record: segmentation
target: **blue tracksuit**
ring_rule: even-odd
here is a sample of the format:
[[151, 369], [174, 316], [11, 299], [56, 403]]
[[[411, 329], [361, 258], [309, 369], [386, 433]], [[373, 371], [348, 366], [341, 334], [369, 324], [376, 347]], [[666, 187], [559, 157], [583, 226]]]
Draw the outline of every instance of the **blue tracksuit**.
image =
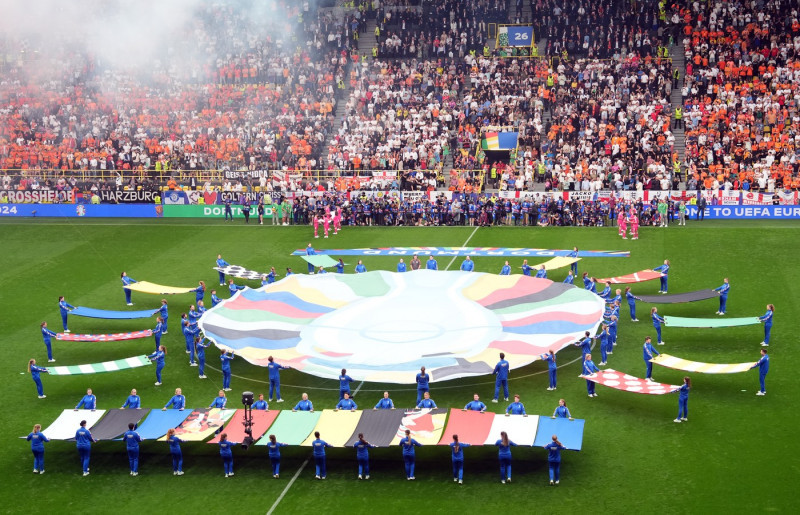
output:
[[417, 408], [424, 409], [433, 409], [437, 408], [437, 406], [433, 399], [427, 398], [429, 399], [423, 399], [417, 404]]
[[359, 440], [354, 443], [354, 447], [357, 452], [358, 472], [359, 478], [363, 475], [369, 476], [370, 471], [369, 468], [369, 448], [373, 448], [377, 446], [366, 443], [363, 443]]
[[482, 402], [473, 400], [466, 404], [464, 409], [466, 410], [482, 412], [486, 410], [487, 406]]
[[123, 409], [127, 408], [134, 409], [139, 409], [141, 406], [140, 396], [136, 395], [129, 395], [125, 402], [121, 408]]
[[40, 397], [44, 395], [42, 383], [40, 377], [40, 373], [48, 373], [48, 370], [46, 368], [37, 366], [35, 365], [31, 365], [31, 375], [32, 379], [36, 385], [38, 394]]
[[160, 346], [161, 338], [164, 330], [164, 326], [162, 322], [158, 322], [152, 332], [154, 337], [155, 343], [155, 350], [157, 351]]
[[296, 405], [293, 409], [293, 410], [298, 411], [313, 411], [313, 405], [311, 401], [309, 400], [300, 400]]
[[354, 382], [350, 376], [346, 375], [340, 375], [338, 379], [340, 384], [339, 387], [340, 400], [344, 398], [344, 393], [350, 394], [350, 383]]
[[555, 408], [553, 415], [553, 417], [560, 418], [571, 418], [571, 414], [566, 406], [560, 406], [560, 405]]
[[611, 294], [611, 288], [610, 286], [606, 286], [598, 295], [602, 298], [608, 300]]
[[532, 275], [531, 272], [534, 268], [527, 264], [523, 264], [521, 268], [522, 268], [523, 275], [526, 276], [530, 277]]
[[[587, 376], [600, 371], [591, 360], [585, 360], [583, 364], [583, 368], [582, 375]], [[595, 395], [595, 382], [591, 381], [587, 379], [587, 391], [589, 395]]]
[[166, 334], [168, 331], [168, 317], [169, 319], [168, 310], [168, 305], [162, 304], [159, 310], [159, 315], [163, 321], [163, 333], [161, 334]]
[[212, 306], [213, 307], [219, 304], [222, 300], [216, 294], [212, 294], [211, 296]]
[[273, 401], [273, 391], [276, 399], [281, 399], [280, 388], [280, 375], [279, 371], [282, 369], [287, 369], [291, 367], [283, 366], [275, 362], [269, 362], [267, 366], [269, 373], [269, 400]]
[[83, 472], [88, 472], [90, 459], [91, 445], [94, 441], [94, 439], [89, 430], [84, 427], [82, 427], [76, 431], [75, 437], [76, 445], [79, 455]]
[[719, 312], [723, 314], [726, 312], [726, 307], [728, 295], [730, 288], [730, 283], [724, 283], [718, 287], [713, 290], [719, 292]]
[[269, 409], [269, 406], [266, 400], [258, 400], [253, 404], [252, 409], [255, 410], [261, 410], [265, 411]]
[[172, 458], [173, 470], [175, 472], [182, 472], [182, 453], [180, 445], [183, 441], [179, 438], [174, 435], [168, 439], [171, 457]]
[[563, 283], [566, 284], [574, 285], [574, 281], [575, 277], [574, 275], [566, 275], [568, 276], [564, 279]]
[[210, 341], [204, 345], [202, 342], [195, 344], [195, 349], [198, 366], [198, 372], [199, 376], [204, 376], [205, 356], [205, 349], [211, 345]]
[[92, 394], [92, 395], [86, 394], [88, 395], [83, 396], [79, 403], [76, 405], [75, 409], [79, 409], [84, 408], [82, 409], [96, 410], [96, 396]]
[[677, 419], [688, 418], [688, 402], [690, 387], [685, 383], [677, 390], [679, 393], [679, 409]]
[[765, 379], [767, 374], [769, 370], [769, 356], [770, 355], [766, 354], [761, 357], [759, 361], [755, 363], [751, 369], [758, 367], [759, 369], [760, 392], [766, 393], [765, 386]]
[[34, 433], [32, 432], [27, 437], [27, 441], [31, 441], [31, 450], [34, 457], [34, 470], [44, 472], [44, 443], [51, 441], [41, 432]]
[[417, 404], [421, 401], [425, 392], [429, 392], [429, 381], [430, 377], [428, 373], [423, 374], [419, 372], [416, 376], [417, 390]]
[[280, 447], [288, 446], [288, 444], [282, 443], [276, 441], [275, 443], [269, 442], [267, 445], [268, 451], [268, 455], [271, 463], [273, 475], [279, 475], [280, 467], [280, 460], [281, 456], [280, 451]]
[[336, 273], [343, 274], [344, 274], [344, 264], [341, 262], [340, 262], [335, 265], [336, 269]]
[[[577, 261], [573, 263], [571, 263], [570, 268], [573, 273], [573, 275], [577, 276], [578, 272], [578, 263]], [[574, 258], [578, 258], [578, 251], [571, 251], [567, 256], [567, 257]]]
[[546, 279], [547, 277], [547, 271], [544, 269], [540, 269], [537, 269], [535, 277], [537, 278], [541, 278]]
[[613, 342], [610, 334], [608, 330], [604, 330], [596, 337], [600, 340], [601, 360], [603, 363], [607, 362], [607, 358], [609, 351], [613, 351]]
[[357, 409], [357, 404], [351, 399], [342, 399], [336, 404], [336, 409], [348, 411], [346, 410], [353, 410]]
[[415, 447], [423, 446], [414, 439], [410, 437], [405, 437], [400, 440], [399, 444], [402, 449], [402, 453], [405, 467], [405, 471], [407, 478], [413, 478], [415, 471]]
[[671, 265], [664, 264], [654, 268], [653, 271], [660, 272], [663, 274], [660, 278], [660, 291], [666, 293], [668, 290], [668, 273]]
[[438, 262], [434, 259], [428, 259], [426, 263], [426, 269], [431, 270], [438, 270]]
[[543, 447], [548, 450], [548, 460], [550, 481], [560, 481], [560, 476], [561, 450], [567, 449], [563, 446], [555, 442], [551, 442]]
[[511, 479], [511, 461], [512, 457], [510, 449], [511, 446], [517, 446], [514, 442], [509, 440], [507, 445], [504, 445], [502, 441], [498, 439], [495, 444], [499, 449], [498, 455], [500, 464], [500, 474], [503, 481]]
[[[216, 260], [217, 267], [219, 268], [223, 268], [229, 266], [230, 266], [228, 262], [221, 258]], [[218, 271], [219, 277], [219, 282], [220, 286], [225, 284], [225, 275], [222, 271]]]
[[215, 398], [209, 406], [209, 408], [215, 408], [224, 409], [227, 402], [227, 397], [221, 396], [219, 396]]
[[222, 373], [223, 375], [223, 389], [230, 388], [231, 378], [231, 360], [234, 359], [234, 355], [225, 353], [220, 355]]
[[[463, 480], [463, 472], [464, 458], [463, 449], [471, 446], [467, 443], [458, 443], [452, 442], [450, 443], [453, 474], [454, 479]], [[458, 445], [458, 451], [456, 448]]]
[[243, 285], [240, 286], [233, 283], [232, 282], [229, 286], [230, 297], [233, 297], [236, 293], [236, 292], [240, 290], [243, 290], [247, 287]]
[[48, 360], [53, 360], [52, 354], [51, 341], [51, 337], [57, 336], [55, 332], [52, 331], [45, 327], [41, 327], [41, 331], [45, 345], [47, 350]]
[[137, 281], [127, 276], [123, 276], [121, 280], [123, 284], [123, 288], [125, 295], [127, 305], [132, 303], [131, 296], [131, 290], [125, 287], [131, 284], [138, 282]]
[[389, 398], [381, 398], [378, 402], [374, 407], [376, 409], [394, 409], [394, 405], [392, 400]]
[[224, 472], [226, 474], [233, 474], [233, 462], [232, 447], [237, 444], [227, 441], [219, 441], [218, 443], [220, 454], [223, 460]]
[[355, 268], [355, 273], [363, 273], [367, 272], [365, 265], [361, 264], [357, 264], [357, 265]]
[[613, 346], [616, 345], [617, 339], [618, 320], [611, 320], [607, 322], [607, 326], [609, 335], [608, 344], [609, 342], [608, 352], [613, 351]]
[[634, 295], [629, 291], [626, 294], [626, 299], [629, 306], [631, 320], [636, 320], [636, 300], [641, 300], [640, 298]]
[[123, 435], [123, 439], [126, 443], [126, 447], [129, 460], [129, 464], [131, 472], [138, 473], [139, 449], [139, 443], [143, 440], [137, 432], [133, 430], [128, 430]]
[[[306, 255], [309, 256], [316, 255], [316, 253], [313, 247], [307, 247], [306, 250]], [[309, 262], [308, 264], [307, 262], [308, 269], [308, 273], [313, 275], [314, 271], [314, 265]]]
[[506, 414], [519, 415], [526, 415], [525, 407], [524, 407], [523, 403], [519, 402], [512, 402], [506, 409]]
[[315, 462], [316, 477], [325, 478], [327, 474], [325, 447], [333, 447], [332, 445], [318, 438], [312, 442], [313, 455]]
[[505, 400], [508, 400], [509, 391], [508, 388], [508, 377], [510, 365], [508, 361], [502, 358], [496, 365], [493, 372], [496, 376], [496, 380], [494, 398], [496, 401], [498, 398], [501, 386], [502, 386]]
[[585, 360], [586, 355], [591, 353], [592, 337], [586, 337], [573, 345], [581, 346], [583, 359]]
[[504, 265], [501, 269], [499, 276], [500, 275], [510, 275], [511, 273], [511, 267], [508, 265]]
[[274, 283], [276, 279], [276, 272], [271, 270], [267, 275], [267, 283], [270, 284]]
[[665, 319], [656, 313], [652, 313], [651, 317], [653, 325], [657, 333], [657, 338], [659, 345], [663, 342], [661, 334], [661, 323], [665, 323]]
[[470, 272], [474, 270], [474, 262], [471, 260], [466, 260], [461, 264], [460, 269], [461, 271], [465, 271]]
[[555, 353], [554, 355], [549, 353], [541, 355], [541, 358], [548, 362], [549, 386], [550, 388], [555, 389], [557, 384], [557, 365]]
[[760, 321], [764, 322], [764, 343], [769, 344], [770, 337], [773, 320], [773, 316], [774, 312], [771, 310], [767, 310], [765, 314], [758, 318]]
[[68, 332], [68, 314], [70, 309], [75, 309], [75, 307], [63, 300], [59, 302], [59, 308], [64, 332]]
[[654, 348], [652, 344], [646, 341], [643, 345], [643, 358], [645, 362], [646, 366], [646, 379], [651, 379], [652, 373], [652, 363], [650, 360], [659, 355], [658, 351]]
[[397, 272], [400, 273], [406, 272], [407, 268], [405, 263], [398, 263], [397, 266]]
[[150, 360], [156, 359], [156, 374], [157, 382], [161, 383], [161, 373], [165, 365], [165, 353], [159, 350], [159, 351], [153, 353], [147, 356]]
[[167, 408], [169, 407], [173, 409], [181, 410], [185, 409], [186, 400], [184, 395], [174, 395], [165, 405], [164, 407]]
[[182, 330], [185, 340], [185, 344], [186, 350], [190, 355], [190, 363], [194, 363], [195, 359], [194, 350], [195, 326], [194, 328], [191, 323], [183, 326]]

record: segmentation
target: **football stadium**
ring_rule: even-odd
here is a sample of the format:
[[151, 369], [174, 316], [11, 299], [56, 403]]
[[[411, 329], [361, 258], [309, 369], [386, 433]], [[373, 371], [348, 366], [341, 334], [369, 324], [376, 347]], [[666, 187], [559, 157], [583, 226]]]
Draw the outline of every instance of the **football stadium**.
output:
[[788, 0], [568, 0], [220, 0], [37, 2], [10, 0], [0, 21], [0, 234], [5, 253], [0, 294], [5, 359], [0, 369], [14, 403], [2, 419], [3, 513], [90, 512], [405, 513], [422, 498], [426, 513], [575, 512], [743, 513], [797, 511], [794, 427], [800, 424], [789, 376], [789, 323], [800, 311], [791, 291], [800, 278], [792, 263], [800, 247], [800, 6]]

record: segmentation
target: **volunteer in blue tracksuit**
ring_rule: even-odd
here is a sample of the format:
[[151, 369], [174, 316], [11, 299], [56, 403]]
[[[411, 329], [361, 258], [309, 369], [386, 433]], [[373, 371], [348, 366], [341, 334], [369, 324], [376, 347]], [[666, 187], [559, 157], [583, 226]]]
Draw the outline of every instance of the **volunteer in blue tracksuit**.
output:
[[584, 272], [582, 275], [582, 280], [584, 284], [584, 289], [589, 290], [592, 283], [592, 279], [593, 278], [589, 277], [588, 272]]
[[162, 377], [161, 375], [162, 371], [165, 366], [165, 361], [166, 349], [164, 345], [161, 345], [157, 351], [147, 356], [150, 360], [156, 362], [156, 372], [155, 370], [157, 380], [155, 384], [156, 386], [160, 386]]
[[268, 356], [268, 360], [269, 386], [269, 399], [270, 403], [275, 397], [278, 403], [283, 402], [280, 392], [280, 369], [289, 369], [292, 367], [281, 365], [275, 362], [272, 356]]
[[[582, 373], [583, 376], [589, 376], [600, 371], [591, 359], [591, 354], [587, 354], [584, 358]], [[594, 382], [586, 378], [588, 397], [596, 397], [597, 395], [595, 392], [595, 382]]]
[[205, 349], [211, 345], [211, 342], [204, 343], [204, 340], [199, 337], [195, 337], [194, 343], [194, 347], [198, 366], [198, 373], [200, 379], [206, 379], [207, 377], [204, 373], [205, 361]]
[[[577, 247], [573, 247], [573, 251], [571, 251], [568, 255], [567, 253], [567, 257], [574, 258], [578, 258], [579, 256], [579, 252]], [[570, 264], [570, 270], [572, 274], [577, 275], [578, 271], [578, 263], [576, 260], [576, 262]]]
[[204, 281], [199, 281], [199, 286], [192, 290], [196, 293], [196, 303], [198, 303], [204, 299], [206, 287]]
[[526, 276], [531, 277], [533, 268], [528, 263], [527, 259], [522, 261], [524, 262], [523, 263], [521, 267], [523, 275]]
[[392, 399], [389, 396], [389, 392], [384, 392], [383, 397], [376, 404], [373, 409], [375, 410], [380, 409], [395, 409]]
[[316, 471], [315, 479], [326, 479], [327, 473], [325, 447], [334, 447], [320, 438], [320, 434], [317, 430], [314, 434], [315, 439], [312, 443], [313, 455], [315, 462], [315, 473]]
[[211, 295], [212, 307], [213, 307], [219, 304], [222, 300], [222, 299], [217, 296], [216, 290], [211, 290]]
[[477, 393], [473, 395], [473, 400], [466, 404], [462, 411], [477, 411], [482, 413], [486, 411], [487, 407], [480, 399]]
[[343, 368], [339, 377], [339, 388], [340, 400], [344, 398], [344, 393], [350, 394], [350, 384], [354, 381], [351, 377], [347, 375], [346, 371], [347, 370]]
[[472, 272], [474, 269], [474, 262], [472, 261], [470, 256], [466, 256], [465, 260], [461, 263], [460, 269], [461, 271]]
[[518, 445], [509, 439], [507, 433], [504, 431], [500, 433], [501, 438], [497, 440], [495, 444], [499, 449], [498, 454], [500, 466], [501, 483], [511, 482], [511, 463], [512, 457], [510, 447]]
[[730, 289], [729, 278], [724, 278], [722, 285], [714, 289], [719, 295], [719, 309], [715, 314], [721, 315], [725, 315], [728, 295]]
[[574, 420], [573, 419], [564, 399], [559, 399], [559, 405], [555, 409], [553, 415], [550, 417], [554, 419], [559, 418], [566, 418], [570, 420]]
[[766, 306], [766, 310], [765, 314], [760, 317], [759, 316], [759, 320], [764, 323], [764, 339], [761, 343], [761, 346], [769, 346], [772, 324], [773, 324], [774, 306], [773, 304], [769, 304]]
[[576, 346], [581, 347], [582, 351], [583, 358], [585, 361], [587, 355], [591, 352], [592, 339], [593, 339], [590, 335], [589, 331], [585, 331], [585, 337], [582, 339], [572, 344]]
[[367, 270], [365, 266], [362, 261], [363, 260], [358, 260], [358, 262], [355, 268], [355, 273], [363, 273], [367, 272]]
[[128, 425], [128, 430], [124, 433], [122, 438], [126, 442], [126, 446], [130, 468], [130, 473], [133, 477], [138, 475], [139, 449], [139, 444], [142, 440], [141, 436], [134, 429], [136, 425], [132, 421]]
[[344, 264], [342, 259], [340, 257], [339, 259], [335, 266], [336, 270], [336, 273], [343, 274], [344, 274], [344, 268], [345, 264]]
[[42, 322], [40, 327], [44, 342], [46, 346], [48, 358], [48, 362], [54, 362], [55, 360], [52, 355], [51, 338], [57, 336], [55, 332], [52, 331], [47, 328], [47, 321]]
[[597, 294], [597, 292], [596, 288], [597, 282], [596, 278], [593, 277], [589, 279], [588, 285], [586, 285], [585, 289], [593, 293]]
[[654, 327], [656, 331], [657, 335], [658, 344], [662, 346], [665, 342], [662, 340], [661, 329], [662, 324], [666, 325], [666, 322], [664, 318], [658, 315], [656, 307], [651, 307], [651, 319]]
[[168, 303], [166, 299], [161, 299], [161, 306], [159, 309], [159, 315], [162, 320], [163, 324], [163, 330], [162, 334], [167, 334], [168, 330], [168, 320], [169, 316], [168, 311]]
[[506, 415], [522, 415], [527, 416], [525, 409], [524, 404], [520, 402], [520, 396], [516, 394], [514, 396], [514, 402], [508, 405], [506, 409]]
[[44, 465], [44, 443], [51, 441], [41, 431], [41, 424], [37, 424], [33, 426], [33, 431], [28, 435], [26, 439], [31, 442], [31, 450], [34, 457], [33, 473], [43, 474], [45, 472]]
[[303, 392], [301, 399], [291, 411], [307, 411], [312, 412], [314, 411], [313, 404], [308, 398], [308, 394]]
[[228, 286], [230, 295], [230, 297], [233, 297], [236, 293], [236, 292], [240, 290], [243, 290], [247, 287], [243, 285], [237, 285], [235, 284], [233, 279], [230, 279], [229, 282]]
[[168, 407], [171, 409], [175, 409], [181, 411], [185, 409], [186, 405], [186, 401], [185, 397], [182, 393], [182, 388], [176, 388], [175, 393], [165, 405], [162, 409], [162, 411], [166, 411]]
[[691, 379], [687, 376], [683, 378], [683, 384], [682, 386], [670, 393], [679, 393], [679, 408], [678, 415], [673, 422], [680, 423], [684, 421], [688, 421], [688, 400], [691, 387]]
[[253, 404], [252, 409], [255, 410], [267, 411], [269, 410], [269, 406], [268, 402], [264, 399], [264, 394], [259, 394], [259, 397], [257, 401]]
[[97, 442], [86, 427], [87, 422], [84, 420], [80, 422], [80, 427], [76, 432], [75, 437], [76, 445], [81, 463], [83, 474], [83, 476], [89, 476], [89, 468], [91, 449], [91, 443]]
[[425, 368], [423, 365], [420, 372], [416, 375], [417, 391], [417, 404], [421, 401], [424, 393], [429, 392], [429, 387], [430, 375], [425, 372]]
[[410, 430], [406, 429], [404, 438], [400, 440], [399, 444], [402, 449], [402, 452], [407, 480], [415, 480], [415, 447], [421, 447], [421, 444], [411, 437]]
[[616, 288], [614, 297], [609, 296], [609, 297], [605, 303], [609, 304], [608, 308], [613, 310], [616, 306], [618, 316], [621, 303], [621, 295], [622, 289]]
[[213, 399], [208, 408], [215, 408], [224, 409], [227, 402], [227, 398], [224, 391], [220, 390], [217, 397]]
[[337, 410], [350, 411], [355, 411], [357, 408], [357, 404], [350, 398], [349, 393], [345, 393], [343, 398], [338, 402], [335, 409]]
[[28, 370], [37, 388], [38, 398], [42, 399], [46, 397], [43, 390], [43, 386], [40, 377], [40, 373], [49, 373], [47, 369], [43, 367], [36, 366], [36, 359], [29, 359]]
[[458, 434], [453, 434], [453, 442], [449, 444], [451, 448], [451, 454], [453, 473], [453, 478], [454, 482], [458, 482], [459, 484], [463, 484], [463, 472], [464, 458], [463, 449], [471, 446], [469, 445], [471, 444], [459, 442]]
[[616, 315], [612, 315], [609, 320], [606, 324], [608, 328], [607, 352], [612, 353], [614, 345], [616, 345], [617, 340], [618, 320]]
[[130, 394], [127, 398], [125, 402], [121, 407], [122, 410], [127, 408], [132, 409], [141, 409], [141, 400], [137, 393], [137, 389], [132, 389]]
[[278, 442], [275, 435], [269, 435], [269, 441], [267, 444], [268, 454], [271, 464], [273, 478], [278, 479], [280, 471], [280, 462], [281, 456], [280, 451], [280, 447], [289, 446], [285, 443]]
[[501, 269], [499, 276], [500, 275], [510, 275], [511, 273], [511, 268], [508, 261], [505, 261], [505, 263]]
[[235, 351], [231, 351], [229, 355], [226, 350], [222, 349], [221, 350], [220, 358], [221, 362], [221, 368], [223, 376], [223, 390], [227, 391], [231, 390], [230, 386], [232, 373], [231, 372], [231, 361], [234, 359]]
[[97, 407], [97, 401], [96, 396], [92, 392], [91, 388], [87, 390], [86, 395], [84, 395], [74, 409], [76, 411], [79, 409], [86, 409], [94, 411]]
[[437, 408], [436, 403], [430, 397], [430, 392], [424, 392], [422, 400], [417, 404], [417, 408], [422, 409], [433, 409]]
[[508, 377], [510, 365], [508, 361], [505, 360], [505, 354], [501, 352], [499, 355], [500, 361], [496, 364], [493, 373], [496, 377], [494, 396], [492, 402], [497, 403], [498, 401], [500, 389], [502, 387], [504, 395], [504, 400], [508, 401], [509, 392], [508, 387]]
[[196, 337], [195, 330], [197, 325], [192, 325], [191, 320], [186, 319], [183, 323], [182, 331], [184, 336], [185, 341], [186, 351], [190, 356], [190, 366], [193, 366], [195, 362], [194, 341]]
[[557, 435], [552, 435], [552, 442], [542, 447], [548, 451], [548, 461], [549, 469], [550, 485], [559, 484], [560, 480], [561, 451], [568, 449], [558, 440]]
[[63, 331], [68, 334], [70, 331], [68, 328], [68, 312], [76, 308], [70, 304], [66, 302], [64, 296], [60, 296], [58, 300], [59, 302], [59, 309], [62, 320]]
[[164, 330], [164, 325], [162, 317], [158, 316], [157, 319], [157, 323], [155, 327], [152, 331], [154, 338], [155, 342], [155, 346], [156, 352], [160, 346], [161, 338], [163, 334]]
[[759, 372], [760, 390], [755, 394], [761, 396], [766, 395], [765, 383], [765, 379], [769, 370], [769, 358], [768, 353], [766, 348], [761, 348], [761, 358], [750, 369], [758, 368]]
[[663, 275], [660, 278], [660, 289], [658, 293], [664, 294], [668, 293], [668, 275], [670, 268], [670, 264], [669, 260], [665, 260], [663, 264], [657, 267], [653, 268], [653, 271], [659, 272]]
[[277, 274], [276, 276], [276, 271], [274, 267], [270, 267], [270, 272], [266, 275], [268, 284], [273, 284], [276, 280]]
[[[221, 257], [221, 254], [218, 254], [216, 261], [216, 266], [219, 268], [223, 268], [231, 265]], [[222, 286], [225, 284], [225, 273], [221, 271], [218, 271], [219, 279], [219, 285]]]
[[397, 265], [397, 269], [396, 267], [398, 273], [402, 273], [406, 272], [407, 268], [403, 258], [400, 258], [400, 260]]
[[643, 346], [643, 359], [646, 365], [646, 375], [645, 379], [652, 381], [652, 368], [653, 364], [650, 360], [659, 355], [658, 351], [654, 348], [651, 341], [651, 337], [647, 336], [645, 339]]
[[607, 324], [604, 322], [601, 327], [601, 331], [594, 337], [600, 340], [601, 359], [600, 366], [606, 365], [607, 361], [607, 356], [609, 348], [613, 349], [613, 344], [611, 341], [611, 337], [608, 328]]
[[642, 299], [638, 297], [631, 293], [631, 288], [626, 286], [625, 291], [626, 300], [629, 306], [631, 321], [638, 322], [638, 320], [636, 317], [636, 302], [637, 300], [641, 301]]
[[426, 269], [431, 270], [438, 270], [438, 263], [436, 259], [435, 259], [431, 254], [426, 262]]
[[611, 287], [609, 282], [606, 282], [603, 290], [596, 294], [607, 301], [610, 299], [611, 293]]
[[547, 277], [547, 272], [545, 266], [546, 265], [541, 265], [539, 269], [537, 269], [535, 277], [538, 278], [546, 279]]
[[183, 462], [180, 444], [184, 442], [175, 435], [175, 428], [170, 428], [166, 435], [169, 446], [173, 469], [173, 475], [183, 475], [182, 466]]
[[234, 475], [233, 466], [233, 460], [232, 447], [236, 445], [236, 443], [227, 441], [227, 433], [221, 433], [218, 444], [221, 457], [222, 457], [225, 475], [226, 478]]
[[127, 272], [121, 272], [121, 280], [123, 284], [123, 288], [125, 295], [127, 305], [129, 306], [133, 305], [131, 297], [131, 290], [127, 288], [130, 284], [137, 283], [137, 281], [127, 276]]
[[563, 282], [565, 284], [575, 285], [574, 284], [575, 276], [572, 271], [573, 270], [569, 270], [567, 275]]
[[358, 433], [358, 439], [353, 445], [357, 452], [358, 472], [358, 479], [370, 479], [369, 456], [369, 448], [375, 448], [376, 446], [371, 444], [364, 439], [363, 433]]
[[557, 384], [557, 364], [555, 352], [551, 348], [548, 353], [540, 356], [543, 360], [547, 361], [548, 365], [549, 385], [547, 389], [549, 391], [556, 390]]

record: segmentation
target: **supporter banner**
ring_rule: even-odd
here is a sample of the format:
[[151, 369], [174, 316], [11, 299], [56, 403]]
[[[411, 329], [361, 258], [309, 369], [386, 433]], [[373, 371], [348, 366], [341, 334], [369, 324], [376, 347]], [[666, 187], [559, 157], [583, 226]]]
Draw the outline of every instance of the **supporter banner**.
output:
[[382, 199], [401, 200], [401, 191], [367, 191], [363, 192], [359, 191], [360, 192], [351, 192], [350, 198], [353, 199], [364, 197], [368, 199], [373, 199], [378, 200]]
[[773, 199], [774, 195], [770, 193], [764, 193], [742, 192], [742, 198], [741, 203], [744, 205], [770, 205], [773, 203]]
[[302, 179], [302, 173], [292, 172], [292, 173], [284, 171], [276, 170], [272, 174], [274, 180], [280, 180], [278, 181], [289, 180], [297, 181]]
[[118, 205], [108, 204], [0, 204], [0, 217], [8, 216], [21, 217], [84, 217], [93, 218], [97, 217], [106, 218], [150, 218], [163, 216], [163, 206], [152, 204], [122, 204]]
[[[569, 250], [553, 250], [528, 248], [452, 247], [392, 247], [386, 248], [338, 249], [316, 250], [317, 254], [340, 256], [408, 256], [416, 254], [420, 255], [447, 256], [468, 256], [490, 257], [513, 256], [539, 256], [543, 257], [566, 256], [573, 251]], [[625, 251], [579, 251], [579, 257], [629, 257], [631, 252]], [[306, 249], [298, 249], [291, 254], [298, 257], [306, 254]]]
[[74, 196], [72, 190], [67, 190], [61, 191], [45, 189], [26, 191], [8, 190], [0, 190], [0, 199], [7, 199], [8, 203], [45, 203], [68, 202], [70, 203], [74, 201]]
[[[705, 209], [704, 217], [711, 219], [800, 219], [800, 206], [770, 206], [710, 206]], [[698, 208], [694, 205], [687, 205], [687, 216], [694, 219], [697, 215]]]
[[798, 191], [792, 191], [782, 190], [776, 193], [777, 198], [778, 197], [780, 204], [785, 205], [796, 205], [798, 202]]
[[122, 204], [145, 203], [152, 203], [159, 194], [158, 192], [137, 190], [104, 191], [98, 191], [97, 193], [102, 203]]
[[396, 179], [397, 175], [397, 171], [372, 171], [372, 178], [378, 179], [391, 180]]
[[228, 179], [259, 179], [263, 177], [269, 178], [269, 170], [228, 171], [226, 169], [225, 174], [225, 178]]
[[[169, 218], [224, 218], [225, 214], [225, 206], [219, 205], [163, 205], [163, 216]], [[231, 212], [235, 218], [243, 218], [244, 216], [240, 205], [231, 205]], [[265, 213], [264, 218], [271, 218], [273, 213], [273, 208], [265, 206]], [[257, 220], [257, 215], [256, 206], [252, 205], [250, 214], [252, 218]]]
[[419, 191], [402, 191], [401, 194], [401, 198], [406, 201], [415, 202], [421, 200], [427, 196], [427, 192]]

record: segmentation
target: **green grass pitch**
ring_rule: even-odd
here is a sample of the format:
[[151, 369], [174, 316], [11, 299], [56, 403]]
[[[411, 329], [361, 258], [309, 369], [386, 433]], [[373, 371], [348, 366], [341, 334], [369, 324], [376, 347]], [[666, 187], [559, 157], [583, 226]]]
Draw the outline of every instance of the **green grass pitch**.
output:
[[[579, 268], [599, 277], [626, 274], [671, 260], [670, 291], [675, 293], [717, 286], [729, 275], [732, 287], [728, 308], [730, 317], [762, 315], [768, 302], [777, 305], [766, 397], [757, 397], [758, 372], [721, 376], [694, 374], [688, 423], [674, 424], [678, 397], [639, 395], [598, 387], [599, 398], [586, 397], [576, 347], [561, 351], [558, 392], [547, 392], [546, 368], [541, 361], [511, 372], [511, 391], [521, 394], [529, 414], [551, 414], [560, 397], [566, 398], [574, 417], [587, 419], [583, 451], [564, 453], [561, 486], [548, 487], [546, 455], [542, 449], [514, 449], [514, 484], [500, 485], [495, 448], [467, 449], [464, 486], [452, 483], [448, 448], [419, 448], [416, 483], [405, 482], [399, 448], [373, 450], [371, 481], [357, 481], [354, 449], [334, 449], [329, 454], [328, 481], [313, 481], [313, 460], [304, 468], [276, 508], [275, 513], [408, 513], [473, 513], [477, 511], [574, 513], [579, 511], [642, 512], [741, 513], [766, 510], [783, 512], [798, 504], [794, 485], [798, 472], [795, 431], [800, 419], [794, 404], [798, 392], [790, 349], [797, 304], [799, 232], [797, 222], [704, 222], [666, 229], [643, 228], [640, 241], [619, 240], [615, 228], [484, 228], [362, 228], [347, 228], [333, 239], [314, 241], [316, 247], [451, 246], [481, 246], [631, 250], [631, 258], [584, 258]], [[0, 419], [2, 483], [0, 512], [81, 513], [266, 513], [310, 454], [308, 448], [290, 448], [284, 454], [281, 479], [272, 480], [264, 447], [235, 451], [236, 477], [225, 479], [216, 446], [184, 443], [185, 476], [173, 477], [166, 443], [144, 442], [139, 477], [130, 477], [123, 442], [105, 442], [94, 445], [90, 477], [82, 478], [74, 443], [52, 442], [46, 446], [46, 475], [33, 475], [29, 443], [16, 437], [27, 434], [35, 422], [47, 426], [63, 409], [74, 406], [88, 386], [94, 388], [100, 408], [119, 408], [131, 388], [137, 388], [145, 407], [162, 407], [177, 386], [182, 387], [190, 407], [207, 406], [221, 386], [220, 372], [208, 369], [209, 380], [201, 381], [186, 362], [176, 321], [194, 299], [188, 295], [170, 297], [171, 331], [163, 340], [169, 349], [163, 387], [155, 387], [153, 367], [89, 376], [43, 377], [47, 399], [39, 400], [25, 366], [31, 356], [46, 365], [46, 353], [38, 330], [41, 320], [60, 330], [57, 297], [63, 294], [72, 305], [125, 310], [119, 275], [124, 269], [134, 278], [173, 286], [216, 285], [217, 273], [211, 269], [218, 252], [231, 263], [258, 269], [305, 270], [305, 263], [289, 253], [311, 241], [311, 228], [258, 226], [216, 221], [0, 220], [3, 257], [0, 278], [2, 370], [6, 414]], [[664, 329], [665, 352], [696, 361], [732, 363], [758, 360], [763, 333], [760, 325], [727, 329]], [[110, 343], [53, 342], [58, 365], [98, 362], [150, 352], [152, 339]], [[641, 377], [644, 372], [641, 349], [643, 338], [654, 333], [642, 303], [639, 324], [630, 323], [624, 303], [618, 344], [608, 366]], [[338, 398], [336, 382], [291, 371], [282, 373], [284, 404], [270, 407], [289, 407], [306, 390], [318, 408], [333, 406]], [[463, 406], [475, 391], [488, 401], [493, 393], [493, 378], [479, 377], [431, 385], [432, 396], [440, 406]], [[237, 408], [242, 390], [265, 392], [266, 371], [236, 359], [229, 403]], [[72, 331], [101, 333], [152, 328], [153, 320], [111, 321], [74, 318]], [[412, 387], [365, 383], [355, 399], [369, 407], [387, 387], [398, 406], [410, 406], [416, 398]], [[658, 307], [662, 315], [714, 317], [717, 300]], [[367, 268], [394, 270], [396, 257], [364, 257]], [[655, 366], [655, 380], [679, 385], [683, 373]], [[477, 271], [498, 273], [504, 258], [476, 258]], [[159, 304], [156, 296], [133, 293], [138, 310]], [[636, 293], [656, 293], [657, 281], [633, 286]], [[564, 279], [565, 269], [550, 274], [554, 280]], [[498, 412], [506, 405], [489, 403], [489, 409]], [[218, 368], [212, 351], [207, 362]], [[451, 259], [439, 258], [440, 269]]]

